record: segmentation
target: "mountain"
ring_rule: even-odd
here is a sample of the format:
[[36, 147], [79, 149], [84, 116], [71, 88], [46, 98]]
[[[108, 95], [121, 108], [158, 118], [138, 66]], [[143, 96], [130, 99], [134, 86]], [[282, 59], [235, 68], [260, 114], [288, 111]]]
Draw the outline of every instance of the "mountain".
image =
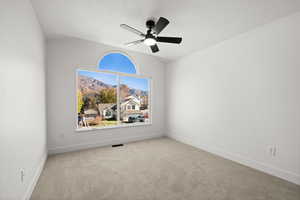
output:
[[124, 84], [120, 84], [120, 94], [121, 98], [125, 98], [124, 97], [132, 95], [135, 96], [139, 97], [139, 96], [143, 97], [141, 96], [148, 96], [148, 92], [146, 91], [141, 90], [133, 88], [131, 88]]
[[78, 75], [78, 87], [83, 94], [93, 93], [98, 92], [101, 90], [105, 89], [116, 88], [116, 86], [114, 85], [107, 84], [99, 80], [95, 79], [91, 77], [80, 75]]
[[[101, 90], [106, 89], [115, 88], [118, 86], [114, 85], [107, 84], [101, 81], [88, 76], [78, 75], [78, 87], [83, 94], [86, 94], [97, 93]], [[148, 96], [148, 92], [146, 91], [141, 90], [133, 88], [131, 88], [124, 84], [120, 84], [120, 94], [121, 98], [132, 95], [144, 97], [142, 96]]]
[[146, 91], [141, 90], [132, 88], [131, 88], [129, 90], [130, 95], [143, 96], [147, 96], [148, 94], [148, 92]]

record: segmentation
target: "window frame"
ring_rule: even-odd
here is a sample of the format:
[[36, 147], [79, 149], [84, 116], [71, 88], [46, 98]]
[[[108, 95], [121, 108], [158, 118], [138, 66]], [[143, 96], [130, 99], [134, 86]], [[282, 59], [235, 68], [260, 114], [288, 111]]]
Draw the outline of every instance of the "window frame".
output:
[[[143, 126], [147, 126], [152, 125], [152, 114], [153, 104], [152, 106], [153, 98], [153, 84], [152, 77], [138, 74], [138, 71], [136, 67], [137, 74], [129, 74], [120, 72], [116, 72], [107, 70], [99, 70], [98, 65], [95, 67], [80, 67], [76, 68], [75, 73], [75, 87], [74, 92], [75, 90], [74, 98], [76, 99], [74, 108], [75, 108], [74, 117], [75, 115], [75, 131], [80, 132], [98, 130], [117, 128], [125, 128]], [[98, 127], [78, 128], [78, 122], [77, 124], [78, 118], [77, 108], [78, 102], [77, 96], [78, 82], [78, 77], [77, 79], [78, 74], [78, 70], [95, 72], [100, 73], [106, 73], [116, 75], [117, 79], [117, 120], [118, 124], [117, 125]], [[126, 124], [122, 124], [120, 121], [120, 91], [119, 92], [120, 78], [121, 76], [125, 76], [129, 77], [140, 78], [148, 79], [148, 91], [149, 91], [148, 95], [150, 95], [149, 100], [149, 122], [140, 123]], [[106, 53], [103, 57], [107, 55]], [[134, 61], [133, 64], [135, 64]]]

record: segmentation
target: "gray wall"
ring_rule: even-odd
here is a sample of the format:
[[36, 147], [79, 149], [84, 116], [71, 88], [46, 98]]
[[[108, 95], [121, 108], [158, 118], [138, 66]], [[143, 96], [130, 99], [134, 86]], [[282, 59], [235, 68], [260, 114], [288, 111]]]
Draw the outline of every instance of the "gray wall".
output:
[[[300, 184], [300, 95], [300, 59], [299, 55], [300, 49], [300, 13], [298, 13], [263, 26], [234, 38], [223, 42], [206, 50], [194, 53], [168, 65], [166, 73], [166, 106], [167, 132], [169, 136], [198, 147], [256, 168]], [[270, 155], [270, 146], [276, 146], [277, 152], [275, 157]]]
[[[34, 12], [29, 1], [25, 0], [21, 1], [17, 0], [2, 0], [0, 8], [0, 200], [19, 200], [29, 196], [34, 184], [39, 174], [47, 153], [46, 146], [45, 97], [44, 38]], [[22, 184], [20, 173], [21, 168], [25, 171], [24, 181]]]
[[118, 128], [97, 130], [82, 132], [75, 132], [76, 118], [76, 97], [75, 70], [80, 67], [85, 67], [96, 68], [98, 60], [106, 53], [113, 50], [120, 50], [113, 47], [104, 45], [84, 40], [66, 37], [64, 38], [48, 39], [47, 44], [47, 103], [48, 143], [49, 153], [55, 153], [80, 149], [89, 147], [106, 145], [114, 143], [130, 141], [159, 136], [164, 135], [164, 74], [165, 66], [160, 60], [151, 56], [133, 52], [126, 51], [128, 55], [132, 58], [139, 68], [140, 74], [153, 77], [153, 124], [144, 126], [125, 128]]

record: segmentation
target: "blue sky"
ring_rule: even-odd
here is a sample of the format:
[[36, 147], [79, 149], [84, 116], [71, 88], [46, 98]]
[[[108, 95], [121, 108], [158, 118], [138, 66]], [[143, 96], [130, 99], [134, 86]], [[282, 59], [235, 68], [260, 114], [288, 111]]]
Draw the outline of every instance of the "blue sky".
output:
[[125, 73], [136, 74], [136, 70], [134, 65], [127, 56], [124, 55], [119, 53], [110, 53], [102, 58], [98, 66], [100, 70], [108, 70], [116, 72], [121, 72]]
[[[134, 64], [130, 61], [128, 57], [122, 54], [118, 53], [111, 53], [107, 55], [102, 58], [98, 66], [100, 70], [107, 70], [116, 72], [120, 72], [132, 74], [136, 74], [136, 70]], [[103, 82], [107, 84], [113, 85], [117, 85], [117, 76], [112, 74], [106, 73], [94, 72], [90, 71], [78, 70], [78, 74], [94, 78]], [[131, 77], [127, 76], [124, 76], [120, 77], [120, 84], [126, 84], [128, 87], [145, 91], [148, 91], [148, 79]]]
[[148, 81], [149, 83], [148, 79], [141, 78], [129, 77], [123, 76], [121, 77], [120, 78], [120, 84], [126, 84], [128, 87], [138, 89], [145, 91], [148, 91]]
[[117, 85], [117, 76], [112, 74], [106, 73], [93, 72], [91, 71], [78, 70], [78, 74], [81, 75], [91, 77], [95, 79], [99, 80], [107, 84], [113, 85]]

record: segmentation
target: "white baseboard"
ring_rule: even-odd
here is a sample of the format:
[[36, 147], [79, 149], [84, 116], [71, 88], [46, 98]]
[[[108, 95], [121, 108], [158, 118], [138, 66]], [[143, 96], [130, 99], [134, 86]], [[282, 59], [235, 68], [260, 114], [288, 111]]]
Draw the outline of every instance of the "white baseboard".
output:
[[51, 148], [48, 149], [48, 153], [49, 155], [61, 153], [76, 151], [84, 149], [99, 147], [112, 145], [115, 144], [132, 142], [142, 140], [148, 139], [161, 137], [165, 135], [161, 133], [154, 133], [152, 134], [145, 134], [138, 136], [125, 137], [116, 139], [113, 139], [100, 141], [93, 143], [89, 143], [77, 144], [66, 146], [62, 146]]
[[41, 174], [44, 167], [45, 163], [47, 159], [47, 153], [45, 153], [42, 157], [36, 169], [35, 168], [35, 172], [33, 178], [30, 183], [28, 187], [24, 196], [23, 200], [30, 200], [32, 194], [34, 189]]
[[191, 141], [179, 135], [179, 134], [170, 133], [166, 136], [180, 142], [182, 142], [211, 153], [222, 157], [236, 162], [269, 174], [283, 179], [296, 184], [300, 186], [300, 175], [286, 170], [280, 169], [276, 167], [260, 162], [250, 159], [247, 158], [238, 154], [222, 150], [223, 149], [202, 144], [195, 141]]

